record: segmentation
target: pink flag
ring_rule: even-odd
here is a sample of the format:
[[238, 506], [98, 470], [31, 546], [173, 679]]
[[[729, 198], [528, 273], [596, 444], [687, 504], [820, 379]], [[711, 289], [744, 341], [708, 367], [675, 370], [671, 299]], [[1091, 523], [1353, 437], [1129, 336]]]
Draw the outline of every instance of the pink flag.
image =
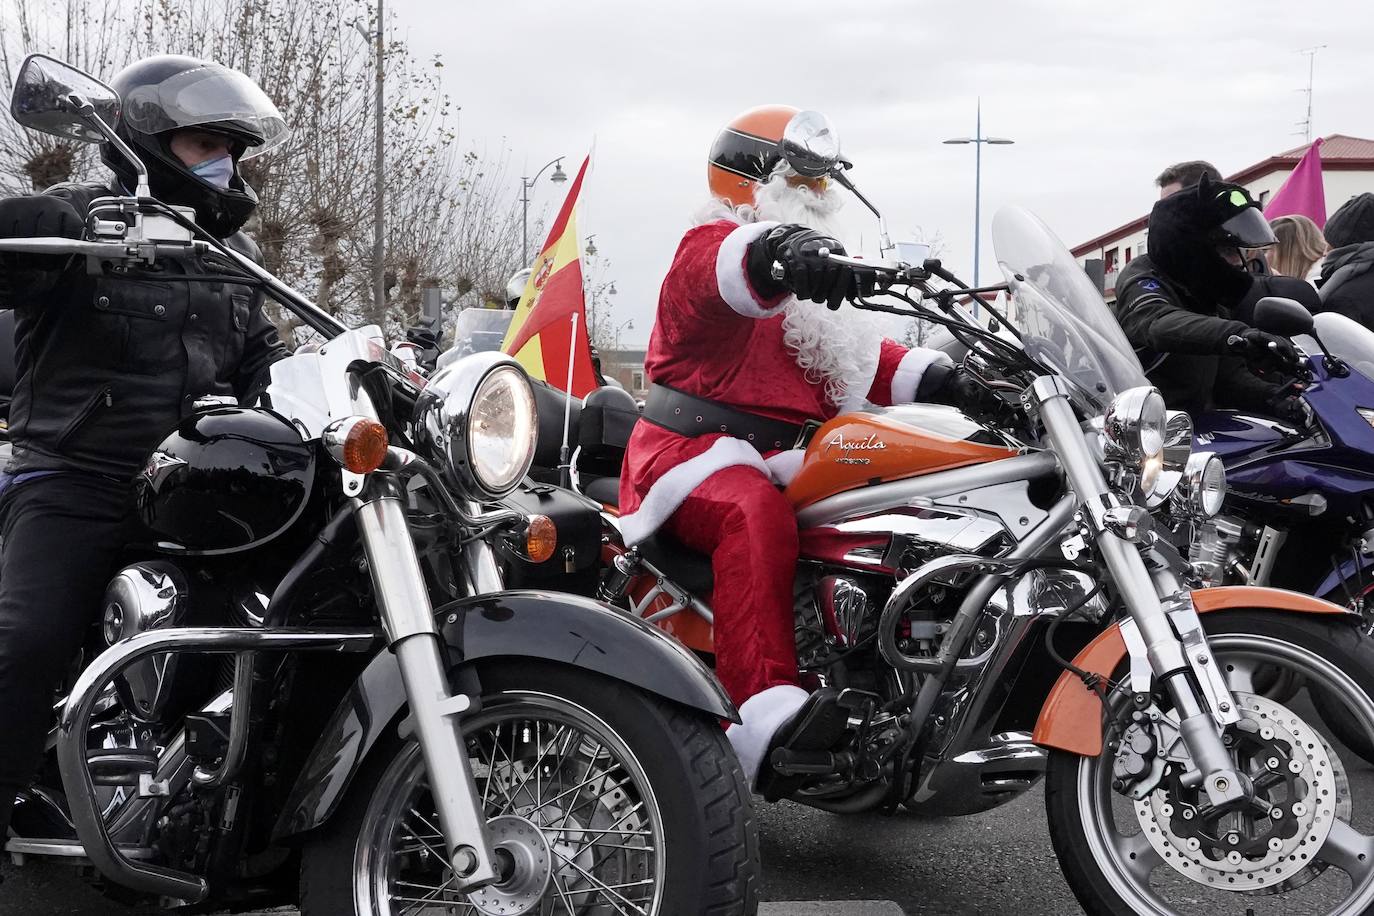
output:
[[1319, 138], [1314, 141], [1285, 182], [1269, 201], [1263, 212], [1267, 219], [1294, 214], [1307, 216], [1320, 228], [1324, 228], [1326, 220], [1326, 209], [1319, 148], [1323, 141]]

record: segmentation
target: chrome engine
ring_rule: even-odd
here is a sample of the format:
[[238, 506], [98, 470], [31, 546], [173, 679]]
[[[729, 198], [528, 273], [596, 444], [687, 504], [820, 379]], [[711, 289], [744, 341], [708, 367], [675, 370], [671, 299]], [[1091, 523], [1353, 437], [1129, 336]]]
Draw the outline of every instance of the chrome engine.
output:
[[1220, 515], [1198, 524], [1193, 530], [1189, 545], [1189, 560], [1197, 574], [1207, 587], [1224, 584], [1237, 579], [1248, 583], [1252, 578], [1252, 571], [1247, 564], [1253, 551], [1250, 546], [1253, 536], [1252, 527], [1233, 517]]
[[[107, 586], [102, 605], [102, 631], [107, 646], [152, 629], [180, 625], [184, 620], [189, 604], [188, 586], [182, 571], [172, 562], [155, 560], [132, 564], [119, 571]], [[178, 654], [168, 653], [135, 663], [114, 680], [115, 688], [122, 703], [131, 714], [145, 721], [155, 720], [166, 703], [171, 679], [176, 669]]]

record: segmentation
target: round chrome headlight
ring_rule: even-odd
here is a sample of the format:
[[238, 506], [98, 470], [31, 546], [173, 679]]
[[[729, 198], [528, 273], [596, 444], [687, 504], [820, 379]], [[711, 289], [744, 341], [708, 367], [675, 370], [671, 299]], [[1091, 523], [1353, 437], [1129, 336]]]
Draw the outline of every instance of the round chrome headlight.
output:
[[1192, 449], [1193, 425], [1189, 415], [1186, 411], [1167, 410], [1166, 417], [1162, 463], [1162, 471], [1158, 474], [1154, 487], [1146, 493], [1146, 505], [1153, 509], [1169, 499], [1184, 473]]
[[1214, 452], [1196, 452], [1189, 458], [1174, 495], [1174, 504], [1183, 512], [1196, 518], [1211, 518], [1218, 514], [1222, 508], [1226, 491], [1226, 477], [1224, 465]]
[[1103, 431], [1106, 443], [1106, 458], [1125, 463], [1138, 471], [1141, 491], [1148, 493], [1153, 490], [1164, 467], [1165, 430], [1167, 414], [1163, 398], [1155, 388], [1142, 386], [1124, 391], [1111, 402], [1104, 416]]
[[533, 392], [524, 370], [512, 358], [497, 352], [484, 352], [465, 357], [443, 368], [432, 377], [416, 403], [414, 439], [423, 456], [441, 466], [453, 484], [473, 499], [499, 498], [512, 491], [529, 470], [534, 457], [537, 427]]

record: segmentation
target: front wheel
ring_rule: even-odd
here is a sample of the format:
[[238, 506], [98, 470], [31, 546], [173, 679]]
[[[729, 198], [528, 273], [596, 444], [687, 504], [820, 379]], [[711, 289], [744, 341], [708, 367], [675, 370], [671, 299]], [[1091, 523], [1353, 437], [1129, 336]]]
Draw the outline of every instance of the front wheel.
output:
[[481, 711], [464, 719], [467, 748], [494, 844], [515, 862], [514, 872], [501, 884], [463, 894], [454, 892], [417, 742], [394, 738], [373, 750], [334, 817], [304, 849], [301, 892], [303, 916], [440, 916], [478, 914], [561, 916], [752, 914], [757, 909], [758, 848], [751, 802], [740, 768], [717, 721], [590, 672], [547, 663], [511, 659], [485, 666], [480, 672], [483, 691]]
[[[1244, 718], [1223, 736], [1237, 768], [1254, 785], [1253, 798], [1242, 809], [1222, 812], [1212, 807], [1199, 786], [1184, 784], [1176, 712], [1157, 695], [1148, 713], [1117, 736], [1116, 749], [1091, 759], [1057, 751], [1051, 755], [1046, 778], [1046, 805], [1053, 844], [1068, 883], [1089, 916], [1192, 916], [1274, 916], [1297, 913], [1332, 916], [1374, 915], [1374, 793], [1363, 778], [1352, 782], [1329, 729], [1311, 709], [1308, 692], [1341, 698], [1350, 723], [1364, 736], [1374, 736], [1374, 646], [1346, 621], [1326, 622], [1299, 615], [1247, 611], [1203, 615], [1213, 658], [1224, 673]], [[1254, 678], [1274, 665], [1300, 679], [1307, 689], [1283, 705], [1263, 695]], [[1132, 753], [1148, 762], [1145, 776], [1121, 782], [1122, 773], [1142, 772]], [[1113, 695], [1115, 712], [1125, 708], [1128, 699], [1120, 688]], [[1137, 798], [1126, 798], [1118, 789], [1136, 790]]]

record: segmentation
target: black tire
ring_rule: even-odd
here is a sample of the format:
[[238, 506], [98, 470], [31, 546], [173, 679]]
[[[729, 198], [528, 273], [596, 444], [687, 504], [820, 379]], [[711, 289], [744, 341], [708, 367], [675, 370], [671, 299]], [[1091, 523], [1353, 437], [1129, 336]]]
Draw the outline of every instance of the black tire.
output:
[[[1080, 767], [1091, 765], [1088, 758], [1057, 750], [1051, 753], [1046, 775], [1046, 809], [1052, 843], [1066, 879], [1084, 912], [1092, 916], [1130, 916], [1140, 913], [1119, 894], [1095, 858], [1088, 839], [1090, 812], [1080, 803]], [[1281, 640], [1319, 654], [1352, 678], [1369, 698], [1374, 699], [1374, 646], [1351, 621], [1324, 621], [1309, 615], [1269, 612], [1238, 611], [1203, 615], [1202, 620], [1209, 635], [1234, 634], [1254, 634]], [[1374, 916], [1374, 905], [1361, 910], [1363, 916]], [[1235, 914], [1246, 913], [1246, 904], [1238, 902]], [[1253, 902], [1258, 898], [1236, 895], [1239, 900]], [[1215, 916], [1232, 916], [1229, 910]]]
[[[1309, 693], [1314, 706], [1335, 737], [1344, 745], [1370, 765], [1374, 765], [1374, 740], [1357, 726], [1347, 708], [1337, 699], [1320, 690], [1314, 690]], [[1339, 585], [1323, 598], [1328, 601], [1360, 611], [1365, 618], [1367, 627], [1374, 608], [1369, 592], [1370, 584], [1363, 575]]]
[[[752, 802], [740, 767], [717, 720], [591, 672], [541, 661], [515, 659], [479, 666], [485, 711], [536, 693], [575, 703], [603, 721], [635, 756], [653, 790], [661, 815], [664, 866], [659, 916], [752, 916], [758, 907], [759, 848]], [[401, 756], [417, 752], [414, 743], [402, 741], [393, 733], [373, 749], [332, 819], [311, 836], [303, 852], [301, 882], [302, 916], [376, 916], [376, 912], [360, 913], [355, 901], [355, 862], [367, 812], [384, 775]], [[553, 908], [561, 916], [565, 903]]]

